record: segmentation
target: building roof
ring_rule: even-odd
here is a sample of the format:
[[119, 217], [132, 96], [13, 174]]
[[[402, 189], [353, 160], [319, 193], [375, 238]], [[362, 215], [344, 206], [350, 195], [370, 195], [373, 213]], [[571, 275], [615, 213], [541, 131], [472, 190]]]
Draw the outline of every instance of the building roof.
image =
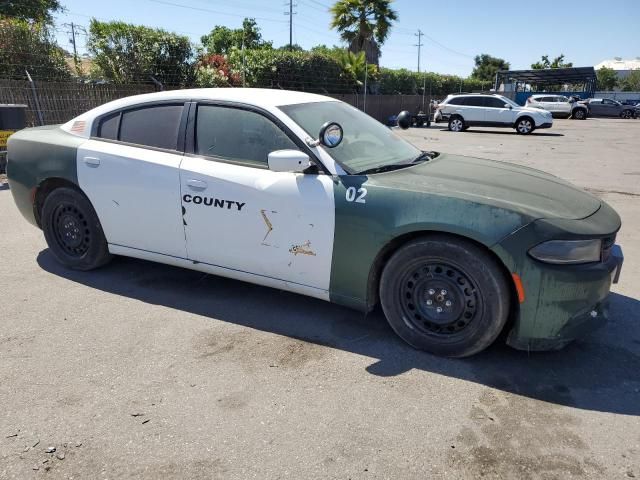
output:
[[596, 79], [596, 74], [593, 67], [576, 67], [572, 68], [562, 68], [542, 69], [522, 70], [502, 71], [498, 72], [498, 76], [504, 81], [509, 79], [516, 81], [532, 84], [541, 85], [554, 85], [568, 83], [584, 83]]
[[611, 59], [604, 60], [598, 64], [593, 67], [597, 70], [604, 67], [619, 71], [640, 69], [640, 56], [633, 59], [623, 59], [620, 57], [615, 57]]

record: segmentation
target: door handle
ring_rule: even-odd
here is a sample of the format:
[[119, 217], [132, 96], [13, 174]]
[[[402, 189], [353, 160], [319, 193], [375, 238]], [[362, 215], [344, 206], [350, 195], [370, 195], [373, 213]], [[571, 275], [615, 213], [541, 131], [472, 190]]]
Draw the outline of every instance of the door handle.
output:
[[86, 164], [91, 167], [98, 167], [100, 164], [100, 159], [96, 157], [86, 156], [83, 159], [85, 163]]
[[191, 188], [197, 190], [203, 190], [207, 188], [207, 183], [203, 181], [195, 179], [190, 179], [185, 183]]

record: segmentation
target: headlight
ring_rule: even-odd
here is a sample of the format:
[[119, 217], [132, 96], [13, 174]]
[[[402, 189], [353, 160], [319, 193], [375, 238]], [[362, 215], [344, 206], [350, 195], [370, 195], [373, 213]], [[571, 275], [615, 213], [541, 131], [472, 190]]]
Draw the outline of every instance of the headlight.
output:
[[560, 264], [579, 264], [600, 261], [602, 243], [601, 239], [593, 239], [591, 240], [577, 240], [573, 241], [555, 240], [544, 242], [536, 246], [529, 250], [529, 254], [536, 259], [547, 263]]

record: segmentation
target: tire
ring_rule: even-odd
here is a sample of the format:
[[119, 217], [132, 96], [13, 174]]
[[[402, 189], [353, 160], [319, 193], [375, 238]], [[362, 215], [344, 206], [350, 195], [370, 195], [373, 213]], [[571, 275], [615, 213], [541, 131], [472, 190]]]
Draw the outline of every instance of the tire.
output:
[[633, 117], [633, 113], [630, 109], [626, 109], [621, 112], [620, 117], [624, 119], [630, 119]]
[[453, 132], [460, 132], [465, 130], [465, 123], [461, 116], [454, 116], [452, 117], [451, 117], [448, 123], [448, 129]]
[[523, 135], [527, 135], [531, 133], [535, 128], [535, 124], [533, 120], [529, 117], [522, 117], [516, 121], [515, 128], [517, 133]]
[[484, 350], [498, 337], [506, 322], [510, 307], [511, 295], [505, 275], [495, 259], [486, 251], [471, 242], [442, 235], [435, 235], [413, 241], [400, 248], [390, 259], [383, 270], [380, 283], [380, 296], [382, 308], [391, 327], [404, 341], [416, 348], [438, 355], [450, 357], [466, 357]]
[[90, 202], [82, 193], [70, 188], [58, 188], [50, 193], [46, 198], [42, 209], [41, 222], [45, 238], [51, 252], [58, 262], [68, 268], [85, 271], [97, 268], [109, 262], [112, 257], [108, 251], [107, 242], [97, 215]]
[[586, 110], [582, 108], [578, 108], [573, 111], [572, 116], [573, 119], [581, 120], [585, 120], [587, 118], [587, 114]]

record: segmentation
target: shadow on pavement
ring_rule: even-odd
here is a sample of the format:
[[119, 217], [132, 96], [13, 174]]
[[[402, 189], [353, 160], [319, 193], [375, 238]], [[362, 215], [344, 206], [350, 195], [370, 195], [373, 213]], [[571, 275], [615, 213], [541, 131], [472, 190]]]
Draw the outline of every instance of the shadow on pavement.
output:
[[396, 337], [378, 310], [367, 316], [355, 311], [315, 299], [188, 270], [119, 256], [108, 266], [93, 272], [83, 272], [68, 270], [58, 264], [47, 249], [38, 254], [38, 263], [45, 271], [92, 288], [154, 304], [330, 347], [376, 359], [366, 370], [370, 374], [380, 376], [396, 376], [413, 368], [473, 382], [509, 392], [557, 404], [591, 410], [640, 416], [640, 300], [612, 293], [612, 318], [607, 327], [559, 352], [530, 353], [512, 350], [499, 341], [486, 351], [469, 359], [445, 359], [414, 350]]
[[[471, 128], [462, 132], [451, 132], [454, 133], [462, 133], [487, 134], [506, 135], [510, 135], [514, 136], [519, 135], [516, 131], [511, 131], [510, 129], [498, 130], [493, 130], [471, 129], [475, 127], [471, 127]], [[562, 137], [566, 135], [559, 133], [540, 132], [535, 130], [528, 135], [533, 136], [539, 136], [558, 137]], [[448, 128], [442, 128], [441, 131], [449, 131]]]

